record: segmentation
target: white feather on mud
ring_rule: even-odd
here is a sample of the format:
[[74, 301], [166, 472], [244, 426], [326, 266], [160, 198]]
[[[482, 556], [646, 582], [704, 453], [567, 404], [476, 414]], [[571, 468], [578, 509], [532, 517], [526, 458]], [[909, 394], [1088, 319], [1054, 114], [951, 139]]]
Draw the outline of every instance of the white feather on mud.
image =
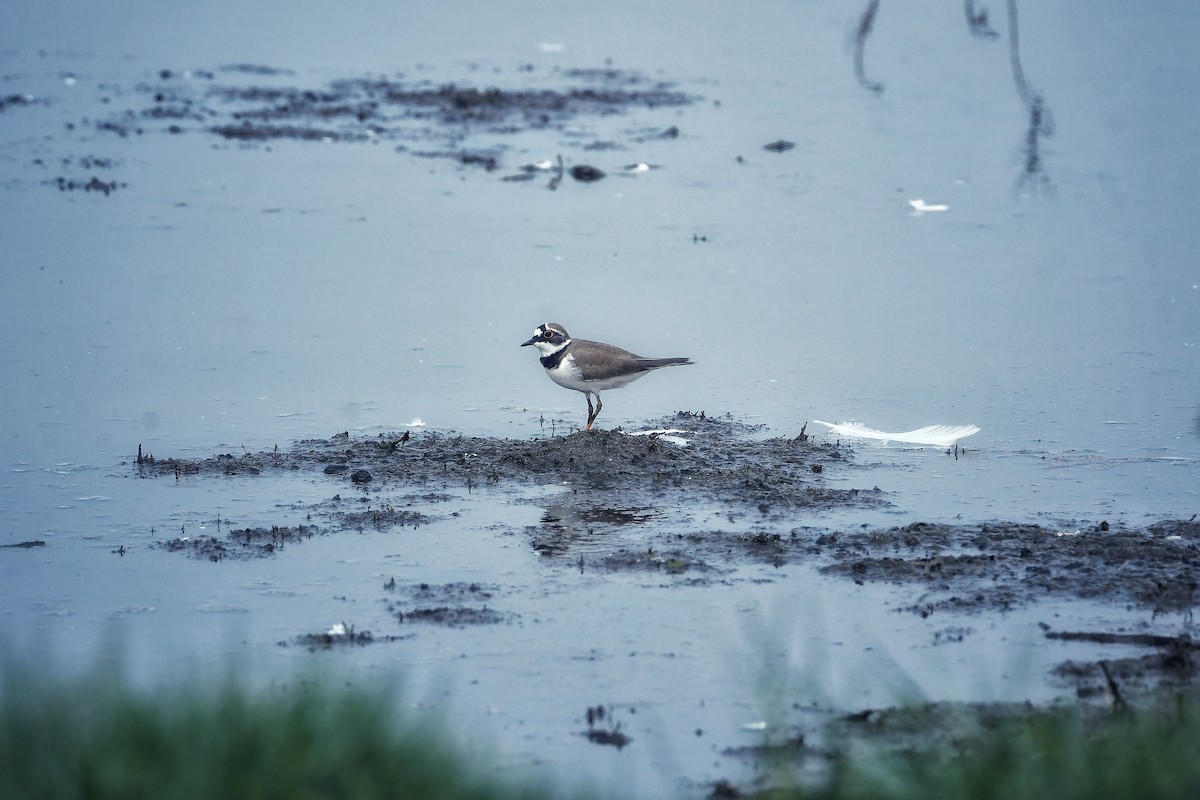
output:
[[814, 419], [815, 423], [827, 426], [835, 433], [844, 437], [940, 446], [954, 445], [958, 440], [978, 433], [981, 429], [974, 425], [948, 425], [944, 424], [932, 425], [905, 432], [888, 432], [876, 430], [856, 421], [836, 424]]
[[669, 428], [667, 429], [659, 429], [628, 432], [629, 436], [649, 436], [681, 446], [688, 446], [689, 440], [678, 434], [688, 434], [688, 432], [680, 429]]

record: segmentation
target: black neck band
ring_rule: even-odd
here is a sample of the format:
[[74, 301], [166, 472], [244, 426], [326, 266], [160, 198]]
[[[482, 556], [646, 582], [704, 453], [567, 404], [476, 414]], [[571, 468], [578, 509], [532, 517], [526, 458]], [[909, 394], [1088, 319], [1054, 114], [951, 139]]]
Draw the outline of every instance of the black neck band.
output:
[[566, 355], [569, 348], [569, 340], [564, 346], [555, 352], [541, 357], [540, 362], [545, 369], [550, 370], [556, 369], [560, 364], [562, 360]]

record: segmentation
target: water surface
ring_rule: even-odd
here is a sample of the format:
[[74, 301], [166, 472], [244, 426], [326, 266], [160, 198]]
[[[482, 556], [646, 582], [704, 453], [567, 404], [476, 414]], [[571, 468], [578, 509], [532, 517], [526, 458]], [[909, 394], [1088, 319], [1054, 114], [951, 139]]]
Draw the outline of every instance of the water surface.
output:
[[[1090, 626], [1177, 623], [1073, 604], [966, 623], [975, 632], [956, 650], [931, 645], [939, 624], [892, 612], [901, 601], [886, 587], [853, 587], [803, 568], [740, 567], [723, 586], [661, 588], [660, 576], [585, 574], [537, 556], [524, 532], [542, 519], [537, 489], [499, 487], [432, 504], [437, 521], [411, 532], [317, 539], [267, 560], [213, 565], [152, 548], [156, 539], [214, 529], [218, 518], [248, 525], [293, 524], [334, 490], [323, 477], [137, 481], [130, 465], [139, 445], [160, 457], [266, 450], [305, 438], [408, 429], [527, 439], [582, 423], [584, 399], [553, 386], [520, 343], [542, 321], [653, 356], [687, 355], [698, 361], [606, 396], [601, 426], [635, 426], [679, 409], [725, 415], [792, 437], [811, 419], [856, 420], [894, 432], [942, 422], [980, 425], [959, 459], [931, 447], [859, 444], [854, 471], [828, 476], [831, 484], [882, 488], [892, 508], [795, 518], [795, 526], [895, 525], [919, 520], [1033, 520], [1071, 530], [1104, 520], [1136, 526], [1200, 511], [1200, 282], [1192, 194], [1198, 176], [1196, 10], [1180, 2], [1132, 12], [1116, 3], [1020, 6], [1021, 65], [1054, 121], [1029, 171], [1029, 110], [1014, 83], [1005, 20], [996, 13], [996, 41], [971, 36], [957, 7], [884, 3], [864, 52], [865, 77], [884, 85], [876, 94], [855, 81], [851, 42], [860, 9], [843, 4], [609, 4], [581, 10], [554, 4], [360, 4], [351, 9], [218, 2], [178, 9], [62, 2], [7, 8], [0, 46], [0, 96], [25, 98], [0, 110], [0, 369], [0, 544], [45, 539], [45, 549], [0, 551], [0, 617], [10, 648], [85, 660], [114, 628], [146, 680], [245, 659], [266, 675], [310, 669], [314, 654], [278, 643], [341, 621], [391, 633], [384, 582], [489, 582], [522, 622], [477, 630], [423, 629], [415, 640], [318, 656], [330, 673], [406, 677], [418, 704], [447, 705], [466, 739], [496, 748], [507, 765], [539, 764], [646, 796], [738, 770], [721, 754], [776, 702], [758, 679], [762, 664], [787, 664], [812, 684], [788, 696], [841, 709], [884, 703], [896, 692], [891, 661], [934, 699], [1048, 699], [1041, 675], [1065, 650], [1025, 649], [1048, 614]], [[561, 127], [439, 131], [440, 140], [238, 142], [213, 135], [202, 121], [136, 118], [141, 134], [101, 128], [165, 87], [230, 114], [211, 86], [256, 83], [321, 91], [336, 81], [377, 75], [434, 85], [563, 88], [572, 69], [625, 71], [695, 97], [687, 105], [582, 116]], [[596, 184], [502, 181], [522, 164], [558, 156], [610, 173]], [[582, 711], [611, 702], [638, 745], [617, 753], [582, 740]], [[442, 146], [498, 152], [497, 171], [416, 154]], [[118, 181], [111, 193], [59, 190], [56, 180]], [[662, 167], [630, 178], [619, 169], [639, 160]], [[702, 509], [683, 523], [676, 524], [708, 524], [721, 510]], [[268, 76], [221, 68], [242, 63], [273, 68]], [[916, 198], [949, 210], [914, 214]], [[676, 126], [678, 137], [642, 136]]]

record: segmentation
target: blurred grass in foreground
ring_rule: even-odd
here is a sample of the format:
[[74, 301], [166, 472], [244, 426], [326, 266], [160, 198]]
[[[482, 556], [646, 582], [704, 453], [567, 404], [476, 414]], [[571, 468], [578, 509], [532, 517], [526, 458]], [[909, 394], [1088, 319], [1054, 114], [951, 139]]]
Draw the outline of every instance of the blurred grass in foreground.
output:
[[[845, 742], [833, 758], [827, 782], [815, 789], [782, 788], [756, 795], [764, 800], [790, 800], [794, 798], [837, 799], [937, 800], [945, 798], [1012, 800], [1040, 798], [1059, 800], [1141, 800], [1145, 798], [1200, 799], [1200, 698], [1193, 691], [1160, 697], [1156, 705], [1112, 713], [1078, 708], [1033, 709], [1020, 713], [985, 711], [967, 725], [972, 731], [962, 737], [922, 725], [932, 721], [928, 708], [892, 709], [884, 713], [901, 720], [885, 723], [888, 746], [882, 747], [873, 732], [863, 730], [863, 741]], [[931, 738], [939, 744], [928, 747]]]
[[[322, 688], [321, 682], [300, 683], [287, 691], [251, 692], [228, 680], [221, 689], [182, 685], [170, 691], [136, 692], [118, 677], [94, 675], [72, 680], [48, 679], [0, 667], [0, 798], [238, 798], [459, 798], [560, 797], [563, 792], [498, 780], [468, 754], [452, 747], [428, 726], [400, 725], [395, 698], [386, 693]], [[1200, 798], [1200, 703], [1195, 696], [1178, 695], [1157, 707], [1108, 715], [1084, 714], [1077, 710], [1036, 711], [989, 721], [964, 735], [948, 735], [939, 716], [918, 708], [888, 710], [883, 735], [869, 723], [834, 747], [820, 785], [768, 790], [752, 796], [775, 800], [787, 798], [971, 798], [976, 799], [1071, 798]]]
[[519, 785], [503, 785], [488, 777], [485, 764], [454, 751], [436, 731], [397, 724], [397, 703], [385, 692], [322, 689], [317, 682], [299, 683], [287, 691], [251, 692], [229, 681], [216, 690], [183, 685], [170, 691], [139, 692], [111, 675], [53, 682], [0, 669], [0, 741], [0, 797], [113, 799], [268, 798], [448, 798], [492, 798], [548, 796]]

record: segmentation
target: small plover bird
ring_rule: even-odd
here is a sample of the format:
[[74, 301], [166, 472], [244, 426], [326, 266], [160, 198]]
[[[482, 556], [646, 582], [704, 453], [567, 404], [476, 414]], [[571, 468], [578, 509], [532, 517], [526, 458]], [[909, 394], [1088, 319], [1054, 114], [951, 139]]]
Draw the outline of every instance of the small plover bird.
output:
[[[653, 370], [667, 366], [693, 364], [689, 358], [645, 358], [609, 344], [570, 337], [565, 328], [557, 323], [545, 323], [536, 328], [532, 337], [520, 346], [534, 345], [540, 353], [540, 361], [548, 376], [560, 386], [584, 393], [587, 399], [589, 412], [585, 430], [590, 430], [602, 407], [600, 391], [622, 387]], [[593, 396], [595, 400], [594, 410], [592, 403]]]

